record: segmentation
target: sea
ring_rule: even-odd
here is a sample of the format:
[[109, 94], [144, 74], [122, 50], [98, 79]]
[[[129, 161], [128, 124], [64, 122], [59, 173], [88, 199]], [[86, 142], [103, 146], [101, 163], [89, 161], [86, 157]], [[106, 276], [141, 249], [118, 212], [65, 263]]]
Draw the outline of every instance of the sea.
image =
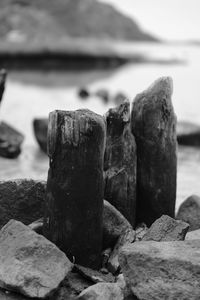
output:
[[[0, 120], [3, 120], [13, 126], [25, 135], [25, 140], [22, 147], [22, 154], [16, 159], [10, 159], [0, 158], [0, 180], [4, 180], [20, 178], [30, 178], [38, 180], [46, 180], [47, 176], [49, 161], [47, 156], [40, 150], [34, 136], [32, 123], [34, 118], [47, 118], [49, 113], [55, 109], [68, 110], [73, 110], [81, 108], [88, 108], [100, 114], [105, 114], [107, 110], [115, 105], [113, 98], [117, 93], [121, 92], [132, 102], [136, 94], [141, 92], [149, 86], [156, 79], [163, 76], [171, 76], [174, 84], [173, 103], [175, 111], [178, 121], [188, 121], [200, 125], [200, 48], [198, 45], [184, 44], [167, 44], [136, 43], [132, 44], [120, 44], [119, 49], [125, 53], [130, 55], [139, 53], [147, 57], [148, 61], [127, 64], [119, 68], [112, 70], [92, 70], [58, 71], [54, 70], [48, 71], [9, 71], [4, 97], [0, 109]], [[196, 147], [192, 147], [178, 146], [177, 195], [176, 210], [189, 195], [196, 194], [200, 196], [200, 148]], [[99, 98], [94, 96], [95, 92], [100, 89], [104, 89], [108, 90], [111, 100], [106, 104]], [[78, 95], [78, 91], [80, 87], [86, 87], [94, 95], [86, 99], [80, 99]]]

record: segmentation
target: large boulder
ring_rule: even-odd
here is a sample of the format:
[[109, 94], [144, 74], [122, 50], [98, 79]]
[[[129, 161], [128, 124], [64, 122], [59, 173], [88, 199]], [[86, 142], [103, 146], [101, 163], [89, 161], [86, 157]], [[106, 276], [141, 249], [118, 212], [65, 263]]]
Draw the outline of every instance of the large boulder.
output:
[[15, 219], [20, 221], [27, 225], [40, 218], [43, 216], [43, 210], [44, 202], [46, 187], [46, 182], [40, 181], [21, 179], [17, 179], [19, 180], [0, 181], [0, 228], [4, 225], [11, 219]]
[[148, 242], [137, 242], [123, 248], [120, 254], [120, 263], [127, 285], [131, 287], [132, 292], [140, 299], [144, 300], [185, 299], [195, 300], [199, 299], [200, 291], [200, 240], [195, 241], [183, 241], [161, 242], [150, 241]]
[[180, 145], [191, 146], [200, 146], [200, 126], [189, 122], [179, 122], [177, 125], [177, 140]]
[[188, 223], [190, 226], [190, 231], [197, 230], [195, 229], [200, 229], [200, 197], [195, 195], [191, 195], [193, 196], [188, 197], [181, 205], [176, 216], [176, 219], [181, 220]]
[[72, 268], [72, 264], [68, 259], [63, 252], [58, 249], [55, 245], [42, 236], [36, 233], [19, 221], [11, 220], [0, 230], [0, 287], [10, 290], [16, 291], [30, 297], [44, 298], [57, 288], [61, 282]]
[[124, 298], [122, 289], [115, 283], [98, 283], [86, 289], [79, 295], [77, 299], [82, 300], [114, 300], [112, 299], [119, 300], [123, 300]]
[[166, 215], [163, 215], [153, 223], [146, 233], [142, 239], [144, 241], [173, 241], [184, 240], [187, 232], [189, 228], [189, 224], [182, 221], [176, 220]]
[[128, 230], [132, 230], [132, 226], [131, 225], [123, 215], [112, 205], [108, 202], [109, 201], [104, 200], [103, 215], [103, 248], [105, 249], [111, 247], [113, 247], [116, 243], [118, 239], [122, 234]]
[[7, 158], [16, 158], [21, 152], [21, 144], [23, 143], [24, 139], [24, 135], [14, 128], [6, 123], [2, 121], [0, 123], [0, 156]]

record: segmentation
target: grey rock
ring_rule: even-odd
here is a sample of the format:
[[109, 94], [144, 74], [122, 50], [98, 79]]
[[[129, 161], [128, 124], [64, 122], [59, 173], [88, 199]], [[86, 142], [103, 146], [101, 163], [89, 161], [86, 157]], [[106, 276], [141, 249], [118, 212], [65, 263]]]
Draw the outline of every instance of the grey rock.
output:
[[116, 283], [98, 283], [86, 289], [79, 295], [77, 299], [82, 300], [114, 300], [112, 299], [119, 300], [123, 300], [124, 298], [122, 290]]
[[182, 221], [176, 220], [166, 215], [163, 215], [153, 223], [146, 233], [142, 239], [144, 241], [173, 241], [184, 240], [187, 232], [189, 228], [189, 224]]
[[103, 248], [105, 249], [114, 247], [119, 237], [125, 232], [129, 229], [133, 229], [131, 225], [123, 215], [112, 205], [108, 202], [109, 201], [104, 200], [103, 215]]
[[200, 229], [196, 229], [198, 230], [190, 231], [186, 234], [185, 240], [200, 240]]
[[46, 182], [40, 181], [31, 180], [23, 179], [16, 179], [18, 180], [0, 181], [0, 229], [4, 225], [11, 219], [15, 219], [20, 221], [27, 225], [36, 220], [42, 217], [44, 213], [44, 201], [46, 189]]
[[188, 223], [190, 225], [190, 229], [188, 230], [192, 231], [198, 229], [200, 229], [200, 197], [196, 195], [191, 195], [193, 196], [188, 197], [181, 205], [176, 216], [176, 219], [181, 220]]
[[145, 223], [140, 223], [140, 225], [139, 223], [135, 229], [136, 235], [136, 239], [134, 240], [138, 241], [141, 241], [143, 237], [146, 233], [148, 229], [148, 228]]
[[193, 300], [198, 300], [200, 293], [200, 241], [196, 240], [197, 241], [178, 241], [166, 242], [144, 241], [134, 243], [123, 248], [119, 256], [120, 263], [126, 282], [131, 288], [134, 295], [143, 300], [160, 300], [167, 299], [172, 300], [179, 299], [184, 300], [188, 299]]
[[36, 233], [19, 221], [11, 220], [0, 230], [0, 286], [2, 288], [19, 292], [27, 296], [32, 297], [43, 298], [47, 296], [58, 287], [61, 282], [72, 268], [72, 264], [68, 259], [63, 252], [58, 249], [55, 245], [42, 236]]

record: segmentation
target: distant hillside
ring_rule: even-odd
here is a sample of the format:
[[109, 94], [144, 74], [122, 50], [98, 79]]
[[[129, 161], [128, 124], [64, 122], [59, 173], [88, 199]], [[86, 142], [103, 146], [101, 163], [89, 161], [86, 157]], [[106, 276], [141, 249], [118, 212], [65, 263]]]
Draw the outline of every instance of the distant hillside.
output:
[[54, 43], [61, 42], [69, 37], [84, 38], [109, 39], [139, 41], [155, 41], [156, 39], [152, 36], [143, 32], [133, 20], [119, 12], [109, 5], [100, 3], [94, 0], [0, 0], [0, 39], [9, 42], [27, 42], [37, 44]]

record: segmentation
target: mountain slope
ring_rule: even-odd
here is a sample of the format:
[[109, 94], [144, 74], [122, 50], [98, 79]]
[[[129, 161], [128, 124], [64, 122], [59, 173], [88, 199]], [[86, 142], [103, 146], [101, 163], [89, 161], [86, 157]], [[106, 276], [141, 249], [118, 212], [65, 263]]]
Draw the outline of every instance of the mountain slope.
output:
[[32, 42], [45, 43], [45, 40], [51, 40], [52, 44], [55, 41], [64, 39], [69, 37], [124, 40], [139, 41], [155, 41], [156, 39], [148, 34], [144, 33], [133, 20], [125, 16], [116, 10], [111, 6], [106, 4], [100, 3], [94, 0], [0, 0], [0, 37], [6, 40], [13, 41], [27, 41]]

